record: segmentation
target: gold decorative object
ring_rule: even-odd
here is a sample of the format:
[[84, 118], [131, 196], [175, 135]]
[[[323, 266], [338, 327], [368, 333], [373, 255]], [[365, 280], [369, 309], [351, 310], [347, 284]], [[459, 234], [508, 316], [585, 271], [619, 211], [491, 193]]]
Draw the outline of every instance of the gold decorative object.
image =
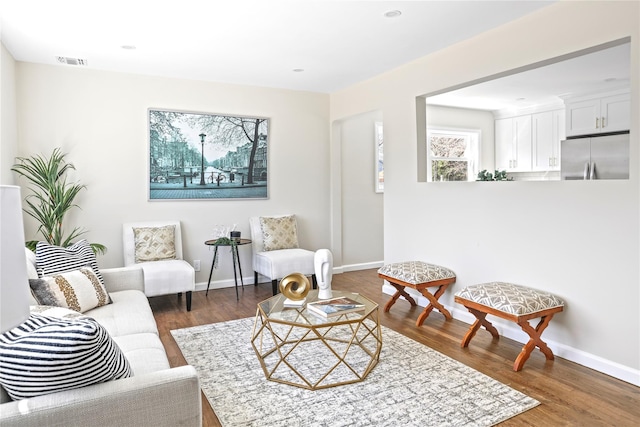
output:
[[282, 294], [287, 298], [291, 300], [298, 301], [304, 299], [310, 291], [311, 286], [308, 278], [304, 275], [300, 273], [292, 273], [282, 279], [279, 286]]

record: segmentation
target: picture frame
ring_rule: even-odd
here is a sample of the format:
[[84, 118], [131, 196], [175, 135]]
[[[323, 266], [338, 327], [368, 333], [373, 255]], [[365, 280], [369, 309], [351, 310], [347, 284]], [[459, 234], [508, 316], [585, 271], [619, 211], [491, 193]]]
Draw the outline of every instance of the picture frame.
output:
[[231, 115], [148, 108], [148, 197], [150, 201], [169, 200], [213, 200], [268, 199], [268, 141], [269, 119], [264, 117]]
[[384, 193], [384, 167], [383, 150], [384, 146], [383, 129], [383, 123], [378, 121], [374, 123], [374, 151], [375, 155], [374, 174], [374, 187], [376, 193]]

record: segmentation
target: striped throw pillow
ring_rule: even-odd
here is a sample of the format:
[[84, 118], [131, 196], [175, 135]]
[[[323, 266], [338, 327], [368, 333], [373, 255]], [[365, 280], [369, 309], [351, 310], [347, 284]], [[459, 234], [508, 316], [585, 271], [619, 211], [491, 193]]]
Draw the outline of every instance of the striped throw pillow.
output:
[[93, 319], [64, 319], [32, 314], [28, 320], [0, 336], [0, 383], [12, 399], [17, 400], [56, 392], [84, 387], [89, 385], [132, 376], [130, 365], [120, 349], [101, 325]]
[[103, 285], [105, 284], [99, 270], [95, 254], [87, 241], [83, 239], [67, 247], [63, 247], [51, 245], [45, 242], [38, 242], [36, 246], [36, 262], [38, 275], [39, 277], [55, 275], [55, 274], [78, 270], [83, 267], [90, 267]]

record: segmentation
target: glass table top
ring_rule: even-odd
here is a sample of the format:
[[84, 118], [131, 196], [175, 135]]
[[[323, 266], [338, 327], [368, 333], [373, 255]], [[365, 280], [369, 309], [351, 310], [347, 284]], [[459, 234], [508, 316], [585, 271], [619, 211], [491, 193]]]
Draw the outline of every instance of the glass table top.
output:
[[[344, 321], [349, 322], [356, 320], [365, 318], [370, 315], [373, 310], [377, 309], [378, 304], [360, 294], [356, 293], [332, 290], [332, 297], [347, 297], [355, 300], [365, 305], [365, 309], [361, 311], [349, 313], [338, 316], [326, 318], [320, 315], [307, 310], [306, 305], [299, 307], [285, 307], [284, 304], [286, 297], [281, 294], [276, 295], [258, 304], [258, 309], [271, 321], [280, 321], [284, 323], [295, 324], [303, 326], [319, 326], [331, 323], [331, 324]], [[306, 297], [306, 303], [318, 301], [318, 290], [312, 290]]]

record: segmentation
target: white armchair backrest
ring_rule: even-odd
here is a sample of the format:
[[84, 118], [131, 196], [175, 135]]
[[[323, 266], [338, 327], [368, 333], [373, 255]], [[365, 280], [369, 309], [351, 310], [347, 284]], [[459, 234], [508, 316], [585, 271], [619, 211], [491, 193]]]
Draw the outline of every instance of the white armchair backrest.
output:
[[[264, 244], [262, 230], [260, 222], [260, 217], [250, 217], [249, 220], [250, 229], [252, 244], [253, 253], [262, 252], [264, 249]], [[273, 215], [267, 216], [275, 218], [293, 215], [291, 214], [282, 214], [280, 215]]]
[[30, 250], [27, 248], [25, 248], [25, 255], [27, 263], [27, 275], [29, 279], [37, 279], [38, 275], [36, 267], [36, 258], [35, 253]]
[[251, 236], [253, 253], [262, 252], [264, 246], [263, 239], [259, 217], [249, 217], [250, 232]]
[[135, 238], [133, 228], [144, 227], [160, 227], [170, 225], [175, 225], [175, 241], [176, 259], [183, 259], [181, 232], [180, 221], [170, 220], [165, 221], [155, 221], [137, 222], [123, 223], [123, 241], [124, 265], [127, 266], [135, 264]]

